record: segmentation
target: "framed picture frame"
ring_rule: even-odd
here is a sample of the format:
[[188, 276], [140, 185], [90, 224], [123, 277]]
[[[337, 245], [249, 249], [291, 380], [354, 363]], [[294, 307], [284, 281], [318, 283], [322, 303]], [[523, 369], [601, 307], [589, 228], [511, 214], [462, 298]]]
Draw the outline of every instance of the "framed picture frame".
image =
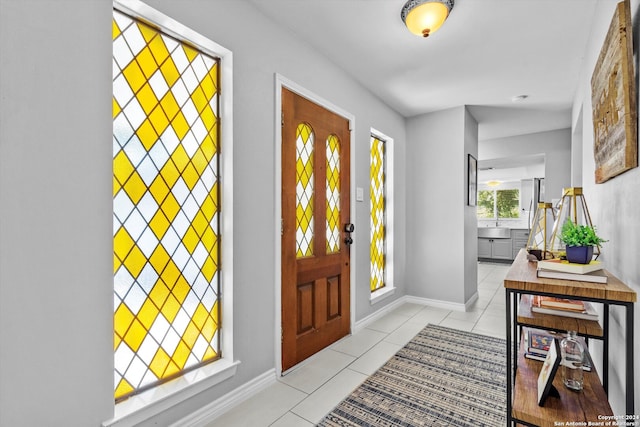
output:
[[477, 202], [477, 159], [472, 155], [468, 153], [467, 177], [468, 189], [468, 195], [467, 204], [470, 206], [476, 206]]
[[591, 79], [592, 99], [592, 112], [594, 137], [595, 182], [599, 184], [638, 166], [637, 115], [637, 101], [632, 42], [632, 32], [630, 1], [625, 0], [618, 3]]
[[561, 361], [560, 350], [560, 345], [558, 339], [553, 339], [553, 341], [549, 347], [548, 353], [544, 362], [537, 381], [537, 389], [538, 405], [543, 406], [548, 396], [559, 396], [557, 389], [552, 384]]

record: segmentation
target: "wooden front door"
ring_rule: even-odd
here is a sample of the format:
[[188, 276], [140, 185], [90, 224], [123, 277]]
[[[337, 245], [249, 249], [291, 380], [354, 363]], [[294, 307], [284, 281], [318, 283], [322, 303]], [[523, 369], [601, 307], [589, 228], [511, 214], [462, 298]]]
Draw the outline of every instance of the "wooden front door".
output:
[[350, 221], [350, 133], [348, 120], [284, 88], [282, 92], [282, 267], [282, 371], [288, 369], [346, 335], [350, 332], [350, 233], [346, 231]]

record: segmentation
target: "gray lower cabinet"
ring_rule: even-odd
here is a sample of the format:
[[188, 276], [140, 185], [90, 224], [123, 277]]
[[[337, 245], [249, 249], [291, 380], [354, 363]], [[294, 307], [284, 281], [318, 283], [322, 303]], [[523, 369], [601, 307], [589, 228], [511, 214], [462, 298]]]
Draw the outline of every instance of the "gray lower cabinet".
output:
[[510, 238], [478, 238], [478, 258], [510, 260], [513, 260], [512, 241]]
[[504, 259], [511, 260], [513, 259], [512, 252], [512, 244], [511, 239], [493, 239], [492, 246], [492, 258], [499, 259]]
[[478, 238], [478, 258], [491, 258], [492, 250], [492, 245], [490, 239], [486, 238]]
[[529, 236], [529, 229], [511, 229], [512, 251], [513, 258], [514, 260], [521, 248], [526, 248]]

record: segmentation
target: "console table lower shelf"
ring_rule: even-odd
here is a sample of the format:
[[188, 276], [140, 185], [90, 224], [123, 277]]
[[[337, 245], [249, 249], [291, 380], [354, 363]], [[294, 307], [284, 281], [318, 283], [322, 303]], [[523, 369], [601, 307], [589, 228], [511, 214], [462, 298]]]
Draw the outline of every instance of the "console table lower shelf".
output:
[[543, 363], [523, 357], [525, 340], [521, 338], [513, 395], [511, 421], [525, 425], [544, 427], [556, 427], [564, 425], [568, 422], [597, 422], [602, 421], [602, 415], [613, 415], [607, 396], [597, 374], [594, 366], [590, 372], [584, 371], [584, 388], [582, 392], [574, 392], [566, 388], [562, 381], [561, 366], [558, 370], [554, 379], [553, 384], [559, 393], [560, 397], [549, 396], [541, 408], [537, 403], [537, 379]]

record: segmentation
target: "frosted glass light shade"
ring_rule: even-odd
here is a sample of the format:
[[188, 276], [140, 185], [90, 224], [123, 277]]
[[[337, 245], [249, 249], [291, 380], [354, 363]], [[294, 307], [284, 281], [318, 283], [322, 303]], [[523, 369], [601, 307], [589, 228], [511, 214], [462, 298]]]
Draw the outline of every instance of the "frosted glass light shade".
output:
[[427, 37], [437, 31], [442, 25], [447, 18], [453, 7], [454, 0], [410, 0], [404, 6], [401, 13], [402, 18], [409, 31], [416, 35]]

